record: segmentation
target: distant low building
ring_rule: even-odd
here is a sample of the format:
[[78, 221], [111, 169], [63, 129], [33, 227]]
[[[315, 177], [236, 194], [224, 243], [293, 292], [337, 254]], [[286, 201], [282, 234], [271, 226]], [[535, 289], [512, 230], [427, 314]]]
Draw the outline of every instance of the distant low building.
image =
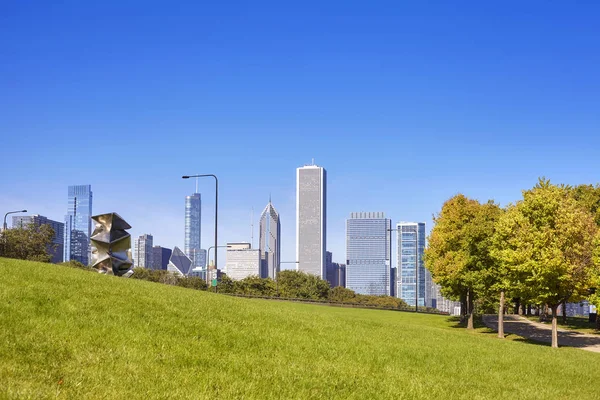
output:
[[252, 249], [250, 243], [227, 243], [226, 262], [226, 269], [225, 269], [227, 276], [234, 280], [240, 280], [250, 276], [260, 276], [261, 270], [261, 257], [259, 249]]
[[50, 254], [52, 263], [59, 263], [63, 261], [64, 257], [64, 223], [48, 219], [47, 217], [35, 214], [31, 216], [12, 216], [12, 228], [25, 228], [30, 225], [33, 225], [37, 227], [44, 225], [49, 225], [54, 231], [51, 248], [47, 251]]

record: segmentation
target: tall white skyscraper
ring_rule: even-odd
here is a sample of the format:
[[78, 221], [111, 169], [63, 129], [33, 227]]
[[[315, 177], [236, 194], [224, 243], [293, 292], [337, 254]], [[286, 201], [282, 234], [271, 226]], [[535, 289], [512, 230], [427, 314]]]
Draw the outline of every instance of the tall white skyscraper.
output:
[[391, 220], [385, 217], [384, 212], [354, 212], [346, 222], [346, 287], [360, 294], [373, 295], [390, 295], [391, 284], [390, 280], [391, 266]]
[[145, 234], [138, 237], [135, 242], [135, 254], [134, 267], [153, 268], [153, 236], [149, 234]]
[[184, 248], [184, 252], [192, 261], [193, 267], [199, 267], [204, 268], [206, 265], [206, 253], [201, 250], [201, 193], [195, 193], [189, 196], [186, 196], [185, 203], [185, 227]]
[[296, 255], [298, 263], [298, 270], [326, 279], [326, 188], [327, 182], [325, 169], [314, 164], [306, 166], [297, 169], [296, 221]]
[[279, 270], [281, 238], [281, 230], [279, 214], [273, 206], [270, 198], [269, 202], [260, 217], [259, 248], [261, 256], [261, 277], [267, 277], [275, 280], [276, 275]]
[[398, 246], [397, 269], [396, 283], [397, 285], [396, 296], [402, 299], [409, 305], [414, 306], [417, 299], [419, 306], [432, 306], [432, 286], [431, 273], [424, 267], [423, 256], [426, 244], [425, 227], [425, 223], [405, 222], [401, 222], [397, 224], [398, 232]]

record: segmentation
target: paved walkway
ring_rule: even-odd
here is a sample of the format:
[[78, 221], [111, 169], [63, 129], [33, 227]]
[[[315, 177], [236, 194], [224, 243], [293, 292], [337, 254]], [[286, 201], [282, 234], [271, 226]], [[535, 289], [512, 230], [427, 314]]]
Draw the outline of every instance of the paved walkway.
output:
[[[512, 333], [531, 340], [539, 342], [551, 343], [551, 326], [536, 322], [531, 321], [523, 317], [516, 315], [504, 315], [504, 329], [505, 333]], [[558, 342], [559, 346], [564, 346], [575, 347], [594, 352], [600, 352], [600, 335], [585, 334], [574, 331], [558, 328]], [[483, 320], [484, 324], [495, 331], [497, 331], [497, 327], [498, 315], [484, 315]]]

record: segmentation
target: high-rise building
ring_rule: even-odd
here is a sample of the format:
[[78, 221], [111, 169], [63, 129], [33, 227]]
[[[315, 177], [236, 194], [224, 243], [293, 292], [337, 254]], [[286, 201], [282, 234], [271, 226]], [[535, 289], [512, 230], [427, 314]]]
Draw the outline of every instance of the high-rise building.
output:
[[149, 234], [143, 234], [136, 239], [135, 246], [135, 259], [134, 263], [135, 267], [148, 268], [152, 268], [153, 264], [153, 236]]
[[270, 198], [269, 202], [263, 211], [260, 218], [259, 247], [261, 258], [261, 277], [275, 279], [280, 267], [280, 260], [281, 230], [279, 214], [273, 206]]
[[[432, 295], [431, 290], [432, 284], [430, 272], [424, 267], [423, 257], [425, 246], [426, 237], [425, 232], [425, 223], [405, 222], [401, 222], [397, 224], [398, 232], [398, 253], [396, 287], [396, 297], [405, 301], [409, 306], [414, 306], [418, 295], [418, 306], [432, 306]], [[417, 277], [418, 279], [418, 293], [416, 293], [417, 289]]]
[[385, 217], [384, 212], [353, 212], [347, 220], [346, 227], [346, 287], [360, 294], [373, 295], [390, 295], [391, 287], [390, 279], [391, 269], [391, 220]]
[[64, 228], [64, 261], [74, 260], [80, 262], [85, 265], [89, 265], [90, 249], [90, 238], [92, 231], [92, 197], [91, 185], [75, 185], [68, 187], [68, 208]]
[[152, 259], [152, 269], [157, 270], [166, 270], [173, 250], [159, 246], [153, 246], [152, 251], [153, 252]]
[[340, 286], [345, 287], [345, 264], [334, 263], [333, 260], [332, 253], [328, 251], [326, 253], [326, 279], [329, 283], [331, 287], [335, 287]]
[[250, 243], [227, 243], [226, 260], [226, 268], [225, 272], [227, 276], [234, 280], [240, 280], [250, 276], [260, 276], [261, 265], [260, 250], [258, 249], [252, 249]]
[[296, 220], [296, 260], [298, 264], [297, 270], [326, 279], [326, 228], [327, 224], [326, 211], [326, 194], [327, 178], [325, 169], [315, 165], [309, 165], [297, 169]]
[[191, 259], [194, 267], [200, 267], [204, 268], [206, 264], [206, 253], [201, 251], [201, 193], [195, 193], [189, 196], [186, 196], [185, 203], [185, 226], [184, 249], [185, 254]]
[[32, 225], [39, 227], [43, 225], [48, 225], [53, 229], [54, 233], [51, 246], [48, 250], [52, 263], [58, 263], [63, 261], [64, 253], [64, 223], [51, 220], [44, 216], [38, 215], [34, 215], [30, 216], [12, 216], [12, 228], [18, 228], [25, 227]]

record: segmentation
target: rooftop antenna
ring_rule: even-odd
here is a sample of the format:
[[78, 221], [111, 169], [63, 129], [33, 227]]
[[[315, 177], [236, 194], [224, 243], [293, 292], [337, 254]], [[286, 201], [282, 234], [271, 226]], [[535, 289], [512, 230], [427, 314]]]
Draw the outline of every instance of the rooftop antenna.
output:
[[253, 235], [253, 208], [252, 206], [251, 213], [251, 246], [252, 250], [254, 248]]
[[195, 185], [195, 193], [198, 193], [198, 177], [196, 177], [195, 180], [196, 180]]

